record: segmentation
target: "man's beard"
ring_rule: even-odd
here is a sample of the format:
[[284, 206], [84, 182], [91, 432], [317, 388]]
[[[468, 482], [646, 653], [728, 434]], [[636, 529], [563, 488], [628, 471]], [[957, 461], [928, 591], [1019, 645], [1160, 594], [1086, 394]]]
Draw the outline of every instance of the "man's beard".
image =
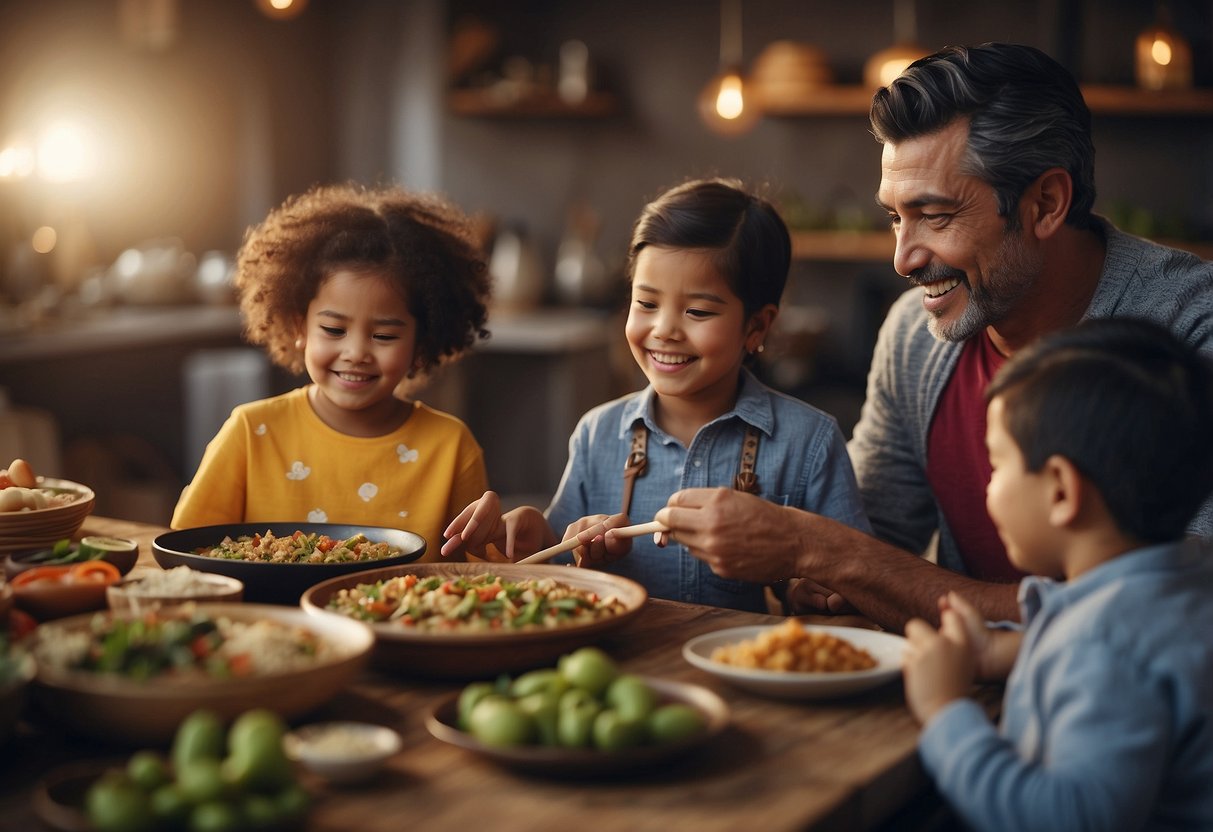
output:
[[934, 316], [928, 317], [928, 330], [936, 338], [943, 341], [962, 342], [1003, 319], [1034, 286], [1041, 271], [1041, 257], [1027, 248], [1016, 232], [1008, 231], [1004, 236], [999, 248], [992, 260], [994, 264], [978, 286], [974, 287], [965, 274], [946, 268], [936, 270], [924, 269], [921, 275], [915, 275], [915, 283], [927, 283], [949, 275], [960, 278], [968, 295], [967, 302], [959, 318], [949, 324]]

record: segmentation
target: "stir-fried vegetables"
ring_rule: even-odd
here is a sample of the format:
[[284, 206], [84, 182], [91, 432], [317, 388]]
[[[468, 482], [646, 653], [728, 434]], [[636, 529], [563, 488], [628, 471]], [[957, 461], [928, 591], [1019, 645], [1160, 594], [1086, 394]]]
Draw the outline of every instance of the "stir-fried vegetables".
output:
[[216, 546], [198, 548], [196, 554], [222, 559], [280, 563], [333, 563], [378, 560], [399, 555], [402, 551], [386, 543], [374, 543], [361, 533], [344, 540], [336, 540], [324, 534], [296, 531], [290, 535], [280, 538], [268, 530], [263, 534], [245, 535], [234, 539], [228, 536]]
[[601, 598], [597, 593], [562, 584], [550, 578], [512, 581], [487, 573], [473, 576], [444, 578], [436, 576], [422, 577], [411, 574], [341, 590], [327, 603], [327, 608], [371, 623], [396, 622], [405, 627], [427, 631], [523, 629], [559, 627], [590, 622], [624, 612], [626, 607], [616, 597]]
[[60, 669], [118, 675], [139, 680], [156, 677], [221, 678], [253, 676], [311, 666], [327, 648], [314, 632], [270, 620], [248, 622], [210, 615], [200, 609], [185, 615], [153, 612], [138, 618], [119, 618], [100, 613], [93, 618], [87, 631], [78, 630], [58, 632], [54, 623], [43, 625], [36, 649], [39, 661]]

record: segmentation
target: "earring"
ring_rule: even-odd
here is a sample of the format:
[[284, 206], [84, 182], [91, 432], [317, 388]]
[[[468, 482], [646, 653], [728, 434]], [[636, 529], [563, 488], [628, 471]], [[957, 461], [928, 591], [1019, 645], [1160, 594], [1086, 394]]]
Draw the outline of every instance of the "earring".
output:
[[762, 353], [765, 349], [765, 345], [760, 343], [757, 348], [756, 351], [758, 353]]
[[300, 337], [295, 340], [294, 345], [297, 350], [303, 350], [305, 345], [305, 338]]

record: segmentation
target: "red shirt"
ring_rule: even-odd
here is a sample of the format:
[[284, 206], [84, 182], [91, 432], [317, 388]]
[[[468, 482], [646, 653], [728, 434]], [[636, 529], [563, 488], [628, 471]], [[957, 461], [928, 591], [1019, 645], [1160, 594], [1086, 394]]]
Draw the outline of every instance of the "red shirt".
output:
[[986, 409], [983, 397], [985, 388], [1006, 359], [994, 347], [988, 335], [984, 333], [965, 342], [956, 368], [938, 403], [929, 432], [927, 454], [927, 477], [970, 575], [981, 580], [1016, 582], [1026, 575], [1011, 564], [985, 505], [986, 491], [992, 472], [985, 443]]

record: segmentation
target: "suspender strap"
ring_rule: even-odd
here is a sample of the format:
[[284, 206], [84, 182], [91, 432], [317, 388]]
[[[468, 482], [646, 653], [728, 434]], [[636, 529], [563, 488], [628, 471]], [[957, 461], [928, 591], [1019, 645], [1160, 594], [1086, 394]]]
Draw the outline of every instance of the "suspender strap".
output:
[[626, 516], [629, 512], [636, 478], [642, 475], [647, 467], [647, 442], [648, 432], [643, 422], [638, 422], [633, 428], [631, 450], [625, 463], [622, 505], [620, 513]]
[[[633, 426], [631, 449], [625, 464], [622, 505], [620, 513], [626, 516], [629, 512], [636, 478], [643, 475], [647, 466], [647, 444], [648, 432], [642, 421]], [[758, 479], [755, 471], [760, 433], [754, 426], [747, 425], [739, 462], [739, 469], [734, 479], [733, 486], [735, 490], [751, 493], [758, 493]]]
[[759, 442], [759, 432], [751, 425], [747, 425], [741, 453], [738, 472], [734, 480], [734, 489], [742, 492], [753, 493], [758, 493], [758, 481], [755, 468]]

